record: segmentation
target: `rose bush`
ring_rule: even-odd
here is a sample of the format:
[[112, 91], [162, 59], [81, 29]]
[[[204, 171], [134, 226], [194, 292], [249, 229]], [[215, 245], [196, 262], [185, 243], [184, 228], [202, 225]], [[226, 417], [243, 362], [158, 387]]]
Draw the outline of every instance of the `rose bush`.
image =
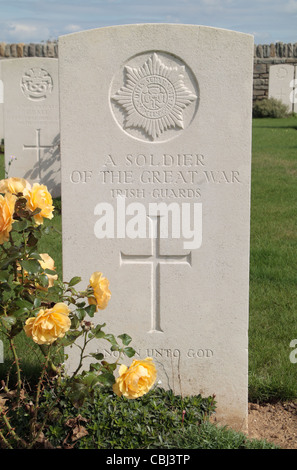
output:
[[[0, 401], [0, 446], [11, 448], [16, 447], [32, 448], [36, 446], [57, 403], [70, 400], [74, 407], [81, 407], [85, 400], [90, 400], [99, 386], [112, 387], [116, 394], [130, 399], [140, 397], [151, 389], [156, 379], [156, 370], [150, 357], [140, 361], [134, 361], [129, 368], [121, 364], [119, 371], [120, 375], [115, 381], [115, 372], [123, 356], [133, 357], [136, 351], [130, 346], [131, 338], [127, 333], [116, 336], [104, 331], [106, 324], [91, 320], [101, 310], [107, 309], [111, 296], [108, 280], [99, 270], [90, 275], [89, 284], [82, 290], [77, 291], [77, 285], [83, 281], [76, 275], [68, 283], [59, 279], [55, 269], [55, 262], [48, 253], [39, 253], [39, 241], [49, 228], [43, 221], [53, 219], [54, 207], [52, 198], [45, 185], [35, 183], [32, 187], [27, 181], [21, 178], [8, 178], [0, 182], [0, 267], [0, 332], [8, 343], [13, 356], [12, 363], [16, 371], [15, 389], [10, 388], [10, 368], [6, 380], [1, 380]], [[44, 355], [44, 362], [36, 388], [28, 387], [22, 375], [21, 359], [14, 340], [16, 336], [23, 333], [39, 347]], [[63, 364], [65, 355], [61, 358], [61, 354], [66, 346], [77, 347], [77, 363], [71, 375], [67, 374]], [[118, 359], [112, 363], [106, 362], [97, 345], [102, 340], [110, 343], [110, 350], [118, 352]], [[17, 434], [14, 428], [18, 422], [18, 411], [21, 409], [29, 410], [27, 414], [25, 439]], [[51, 396], [51, 406], [42, 405], [44, 396]], [[97, 347], [93, 353], [90, 344], [93, 340]], [[88, 368], [85, 367], [85, 358], [90, 358]]]

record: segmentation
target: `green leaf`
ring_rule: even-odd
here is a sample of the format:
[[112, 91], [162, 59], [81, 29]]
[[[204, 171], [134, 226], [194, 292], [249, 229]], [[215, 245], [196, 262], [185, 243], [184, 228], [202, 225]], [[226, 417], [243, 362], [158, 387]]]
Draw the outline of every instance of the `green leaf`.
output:
[[60, 339], [59, 342], [62, 346], [68, 346], [74, 343], [77, 338], [82, 335], [82, 332], [78, 331], [70, 331], [63, 337], [65, 338]]
[[57, 275], [57, 272], [53, 270], [47, 269], [45, 269], [44, 272], [46, 274], [53, 275]]
[[8, 330], [12, 329], [11, 328], [16, 322], [17, 321], [15, 317], [11, 316], [2, 316], [1, 319], [1, 321], [4, 327]]
[[81, 281], [81, 277], [76, 276], [74, 277], [69, 281], [68, 286], [71, 287], [77, 284]]
[[98, 360], [102, 360], [104, 357], [105, 356], [101, 353], [90, 353], [90, 357], [91, 356]]
[[26, 309], [31, 310], [33, 307], [33, 303], [31, 303], [28, 301], [24, 299], [17, 299], [16, 301], [16, 305], [20, 308], [28, 308]]
[[92, 329], [91, 333], [89, 335], [90, 338], [92, 338], [96, 337], [97, 339], [104, 338], [105, 338], [106, 334], [101, 330], [105, 325], [106, 327], [106, 323], [102, 324], [95, 325], [97, 326], [96, 327]]
[[104, 332], [100, 330], [96, 331], [93, 330], [92, 333], [94, 336], [92, 337], [96, 337], [98, 339], [105, 338], [105, 336], [106, 336]]
[[112, 334], [106, 334], [105, 337], [105, 339], [111, 343], [112, 345], [116, 345], [118, 344], [114, 335]]
[[87, 385], [87, 386], [91, 388], [97, 383], [99, 378], [97, 374], [93, 372], [88, 372], [83, 378], [83, 383]]
[[96, 312], [96, 305], [90, 305], [86, 307], [85, 310], [90, 317], [94, 317], [94, 313]]
[[0, 264], [0, 268], [1, 270], [5, 270], [8, 266], [16, 261], [16, 259], [21, 258], [22, 254], [19, 252], [17, 252], [7, 258], [4, 259]]
[[76, 313], [77, 317], [80, 321], [84, 320], [86, 313], [84, 310], [85, 309], [78, 308], [80, 309], [77, 309], [75, 313]]
[[29, 311], [27, 308], [22, 308], [18, 309], [14, 311], [13, 312], [14, 316], [18, 318], [18, 319], [24, 316], [24, 317], [28, 315]]
[[14, 222], [13, 226], [13, 230], [17, 232], [21, 232], [25, 230], [28, 227], [29, 223], [26, 219], [21, 219], [23, 220]]
[[99, 374], [98, 380], [104, 385], [108, 386], [108, 387], [112, 386], [115, 382], [115, 379], [113, 374], [109, 372], [103, 372], [100, 376]]
[[122, 334], [117, 337], [120, 338], [122, 340], [123, 344], [123, 345], [128, 346], [132, 340], [132, 338], [127, 334]]
[[133, 348], [129, 347], [125, 347], [123, 351], [127, 357], [128, 356], [130, 358], [134, 356], [136, 351]]
[[45, 274], [41, 274], [38, 278], [38, 284], [43, 287], [47, 288], [49, 284], [49, 280], [47, 275]]
[[42, 270], [40, 263], [37, 260], [33, 259], [28, 259], [30, 260], [25, 260], [21, 261], [21, 264], [23, 268], [24, 269], [30, 274], [37, 274], [41, 272]]
[[78, 315], [73, 315], [73, 317], [71, 319], [71, 329], [77, 329], [80, 323], [80, 321], [78, 317], [76, 316]]
[[0, 280], [1, 282], [6, 281], [8, 280], [10, 273], [7, 271], [4, 270], [0, 271]]
[[36, 297], [35, 296], [34, 302], [33, 304], [34, 308], [39, 308], [41, 305], [41, 299], [40, 299]]
[[33, 259], [42, 260], [42, 259], [39, 253], [33, 250], [31, 251], [30, 249], [28, 253], [30, 260], [31, 258]]

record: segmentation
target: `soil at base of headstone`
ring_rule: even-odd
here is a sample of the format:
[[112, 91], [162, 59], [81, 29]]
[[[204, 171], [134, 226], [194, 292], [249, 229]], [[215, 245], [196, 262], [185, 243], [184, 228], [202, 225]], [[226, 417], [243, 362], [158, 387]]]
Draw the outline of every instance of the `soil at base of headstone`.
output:
[[249, 439], [267, 440], [284, 449], [297, 449], [297, 402], [290, 401], [292, 402], [281, 403], [261, 404], [249, 403], [248, 432]]

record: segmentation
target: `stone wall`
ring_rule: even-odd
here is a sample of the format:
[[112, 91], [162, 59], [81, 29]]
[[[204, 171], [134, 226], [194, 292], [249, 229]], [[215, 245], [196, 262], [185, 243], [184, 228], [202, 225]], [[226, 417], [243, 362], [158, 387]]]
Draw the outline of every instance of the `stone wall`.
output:
[[58, 45], [56, 41], [54, 42], [50, 42], [35, 44], [32, 43], [28, 44], [21, 43], [15, 44], [7, 44], [3, 42], [0, 42], [0, 59], [11, 58], [34, 57], [41, 57], [58, 58]]
[[[255, 45], [254, 56], [254, 74], [253, 97], [254, 101], [268, 98], [269, 68], [271, 64], [289, 63], [297, 65], [297, 43], [291, 43], [285, 44], [281, 42], [278, 42], [274, 44]], [[58, 41], [53, 42], [49, 42], [37, 44], [32, 43], [28, 44], [21, 43], [15, 44], [7, 44], [0, 41], [0, 59], [24, 57], [41, 57], [58, 58]]]

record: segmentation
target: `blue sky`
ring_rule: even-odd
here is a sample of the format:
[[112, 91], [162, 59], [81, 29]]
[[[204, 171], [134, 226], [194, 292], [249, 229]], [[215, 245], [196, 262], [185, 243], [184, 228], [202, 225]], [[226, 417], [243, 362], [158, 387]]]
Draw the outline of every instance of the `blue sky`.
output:
[[222, 28], [253, 34], [256, 44], [267, 44], [279, 41], [297, 43], [297, 0], [128, 0], [0, 0], [0, 42], [12, 43], [17, 42], [39, 42], [57, 38], [61, 35], [84, 30], [113, 25], [139, 23], [179, 23], [203, 25]]

